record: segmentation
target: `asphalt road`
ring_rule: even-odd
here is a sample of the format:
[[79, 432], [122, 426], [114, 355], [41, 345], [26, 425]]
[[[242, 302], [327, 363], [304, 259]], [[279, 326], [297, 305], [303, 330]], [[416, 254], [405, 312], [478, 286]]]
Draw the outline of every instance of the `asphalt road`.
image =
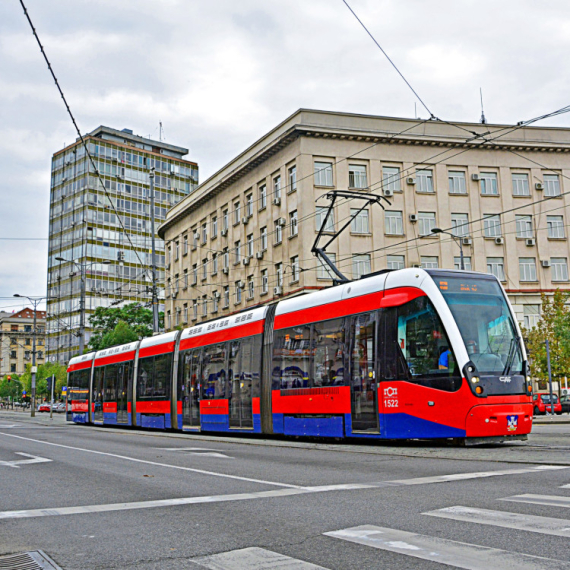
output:
[[343, 570], [421, 568], [535, 568], [570, 569], [569, 543], [570, 529], [570, 424], [537, 425], [528, 443], [465, 449], [424, 443], [358, 445], [352, 444], [198, 436], [97, 428], [67, 424], [62, 416], [30, 418], [28, 414], [0, 411], [0, 555], [42, 549], [64, 570], [125, 568], [150, 569], [215, 568], [219, 570], [313, 568]]

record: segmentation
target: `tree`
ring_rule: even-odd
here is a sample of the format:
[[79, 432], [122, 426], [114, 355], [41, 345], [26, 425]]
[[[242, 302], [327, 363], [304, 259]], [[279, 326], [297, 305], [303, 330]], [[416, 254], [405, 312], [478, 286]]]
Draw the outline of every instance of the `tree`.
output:
[[[122, 307], [98, 307], [90, 318], [90, 322], [94, 330], [88, 345], [91, 350], [98, 350], [138, 340], [153, 335], [153, 322], [152, 311], [139, 303], [131, 303]], [[159, 313], [159, 326], [163, 327], [163, 313]]]
[[[47, 378], [53, 375], [57, 376], [54, 391], [54, 398], [57, 399], [61, 398], [62, 389], [67, 383], [67, 371], [66, 366], [53, 362], [38, 365], [36, 376], [36, 398], [51, 398], [51, 394], [47, 391]], [[20, 378], [21, 385], [20, 396], [22, 390], [26, 390], [27, 395], [31, 396], [31, 365], [27, 363], [25, 372]]]
[[7, 375], [0, 379], [0, 399], [10, 399], [10, 401], [19, 400], [21, 396], [22, 392], [22, 385], [19, 378], [15, 374]]
[[526, 341], [533, 376], [539, 378], [539, 389], [547, 389], [548, 372], [545, 341], [549, 339], [551, 363], [551, 371], [553, 379], [560, 379], [566, 376], [570, 376], [570, 330], [570, 309], [566, 304], [570, 294], [557, 290], [551, 298], [542, 293], [542, 310], [541, 317], [536, 326], [529, 330], [523, 328], [523, 335]]

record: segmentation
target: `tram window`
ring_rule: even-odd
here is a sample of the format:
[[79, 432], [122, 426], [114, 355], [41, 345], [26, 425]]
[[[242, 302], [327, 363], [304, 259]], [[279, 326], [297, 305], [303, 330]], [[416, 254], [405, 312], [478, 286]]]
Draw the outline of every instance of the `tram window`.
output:
[[235, 340], [228, 343], [229, 351], [229, 361], [228, 366], [230, 382], [229, 383], [229, 388], [230, 396], [234, 393], [238, 393], [239, 391], [235, 383], [239, 384], [241, 372], [243, 365], [243, 361], [240, 363], [240, 346], [245, 341]]
[[91, 369], [83, 369], [85, 370], [74, 371], [70, 373], [69, 382], [70, 387], [69, 390], [69, 399], [76, 401], [84, 401], [88, 399], [89, 383], [90, 381]]
[[180, 380], [178, 388], [178, 399], [182, 401], [186, 397], [192, 397], [196, 402], [199, 398], [200, 380], [201, 348], [197, 348], [180, 352], [179, 373]]
[[119, 365], [109, 365], [105, 367], [104, 386], [104, 401], [112, 401], [116, 400], [117, 369]]
[[314, 356], [314, 386], [323, 386], [344, 385], [344, 372], [343, 359], [345, 336], [344, 332], [343, 319], [335, 319], [314, 324], [313, 332], [315, 345]]
[[273, 371], [274, 385], [279, 383], [281, 389], [311, 387], [310, 371], [311, 357], [311, 325], [302, 325], [281, 330], [275, 333], [274, 348]]
[[449, 341], [442, 323], [430, 300], [426, 297], [420, 297], [398, 308], [397, 330], [391, 330], [387, 336], [397, 342], [407, 364], [410, 381], [429, 387], [447, 391], [457, 391], [461, 385], [461, 377]]
[[252, 397], [260, 397], [260, 373], [261, 361], [260, 356], [262, 348], [262, 338], [260, 334], [255, 336], [241, 340], [241, 361], [242, 381], [251, 382], [251, 391]]
[[163, 399], [168, 398], [171, 372], [172, 358], [172, 354], [168, 353], [162, 355], [147, 357], [139, 360], [139, 369], [137, 387], [137, 398], [144, 399]]
[[226, 352], [227, 354], [226, 344], [223, 343], [209, 346], [204, 349], [202, 365], [202, 398], [207, 399], [226, 398], [226, 385], [227, 381], [226, 374]]
[[376, 348], [375, 335], [375, 315], [372, 313], [364, 313], [353, 317], [351, 326], [352, 340], [351, 362], [352, 364], [352, 378], [353, 382], [366, 379], [366, 383], [370, 384], [375, 382], [374, 376]]

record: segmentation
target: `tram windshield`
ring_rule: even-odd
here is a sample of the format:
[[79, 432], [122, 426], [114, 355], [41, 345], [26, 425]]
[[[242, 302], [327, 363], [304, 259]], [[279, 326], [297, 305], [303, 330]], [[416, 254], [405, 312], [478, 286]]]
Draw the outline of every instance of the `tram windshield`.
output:
[[493, 279], [474, 275], [456, 276], [448, 274], [438, 274], [434, 272], [431, 275], [449, 306], [458, 326], [470, 358], [480, 373], [496, 375], [522, 374], [523, 359], [521, 348], [521, 341], [510, 310], [499, 284]]

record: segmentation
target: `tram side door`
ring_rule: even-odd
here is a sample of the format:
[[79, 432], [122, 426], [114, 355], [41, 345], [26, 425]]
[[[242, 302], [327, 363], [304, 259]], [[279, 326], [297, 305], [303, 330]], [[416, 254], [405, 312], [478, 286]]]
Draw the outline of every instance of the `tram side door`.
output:
[[117, 366], [117, 382], [116, 386], [117, 404], [117, 423], [125, 424], [128, 423], [128, 379], [129, 373], [128, 375], [129, 364], [124, 363]]
[[253, 415], [252, 394], [253, 388], [252, 365], [252, 339], [247, 338], [230, 342], [229, 364], [230, 378], [230, 383], [229, 422], [230, 428], [253, 428]]
[[184, 353], [181, 369], [182, 369], [181, 386], [183, 418], [183, 426], [195, 428], [200, 426], [200, 397], [201, 357], [202, 348], [195, 348]]
[[375, 368], [377, 348], [377, 338], [376, 331], [377, 325], [375, 313], [364, 313], [350, 317], [350, 340], [351, 344], [350, 359], [350, 375], [352, 432], [362, 432], [379, 433], [379, 414], [376, 372]]
[[103, 405], [104, 385], [105, 367], [100, 367], [95, 369], [93, 387], [93, 422], [103, 422], [104, 417], [103, 414]]

